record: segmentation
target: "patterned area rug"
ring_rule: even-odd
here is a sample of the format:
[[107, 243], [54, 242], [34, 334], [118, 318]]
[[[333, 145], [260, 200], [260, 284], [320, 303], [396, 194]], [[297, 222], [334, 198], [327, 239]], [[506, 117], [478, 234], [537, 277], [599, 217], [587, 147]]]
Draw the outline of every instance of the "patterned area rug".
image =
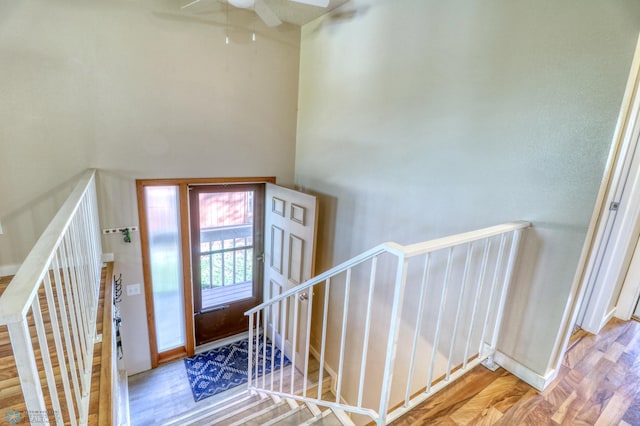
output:
[[[247, 382], [248, 350], [248, 338], [237, 342], [199, 354], [184, 360], [193, 395], [196, 402], [231, 388]], [[284, 356], [284, 366], [290, 365], [289, 359], [281, 353], [280, 349], [275, 346], [274, 363], [274, 370], [280, 369], [281, 356]], [[263, 375], [263, 350], [264, 340], [259, 336], [259, 359], [253, 363], [258, 365], [258, 376]], [[272, 344], [267, 338], [266, 351], [266, 373], [271, 373]]]

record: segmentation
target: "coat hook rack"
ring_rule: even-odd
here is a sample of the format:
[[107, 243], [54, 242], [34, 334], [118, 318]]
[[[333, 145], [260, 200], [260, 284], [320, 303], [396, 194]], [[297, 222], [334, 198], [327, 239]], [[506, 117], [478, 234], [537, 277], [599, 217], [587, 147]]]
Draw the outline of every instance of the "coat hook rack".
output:
[[138, 226], [132, 226], [130, 227], [108, 228], [102, 230], [103, 234], [118, 234], [122, 235], [124, 243], [131, 243], [131, 237], [130, 233], [138, 231]]

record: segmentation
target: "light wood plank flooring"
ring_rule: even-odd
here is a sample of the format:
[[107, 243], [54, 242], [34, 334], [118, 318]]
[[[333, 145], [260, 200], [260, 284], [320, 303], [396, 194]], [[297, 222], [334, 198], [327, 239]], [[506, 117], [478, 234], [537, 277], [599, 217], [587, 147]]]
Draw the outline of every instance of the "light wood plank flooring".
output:
[[451, 386], [433, 397], [394, 423], [394, 425], [557, 425], [640, 425], [640, 323], [635, 321], [625, 322], [613, 318], [598, 336], [581, 331], [574, 335], [558, 376], [542, 394], [502, 369], [492, 372], [480, 366]]
[[[195, 410], [206, 410], [206, 407], [214, 406], [219, 402], [247, 391], [247, 385], [243, 384], [197, 402], [194, 401], [192, 392], [188, 380], [184, 360], [177, 360], [129, 377], [129, 396], [131, 425], [136, 426], [160, 425], [180, 416]], [[312, 389], [317, 392], [316, 384], [319, 367], [317, 361], [312, 359], [309, 366], [309, 377], [308, 388], [311, 396]], [[283, 368], [283, 383], [284, 389], [290, 389], [291, 366]], [[294, 381], [294, 393], [302, 389], [302, 376], [296, 370]], [[275, 370], [274, 375], [274, 389], [279, 390], [280, 370]], [[330, 375], [324, 372], [324, 389], [330, 388]], [[267, 388], [270, 381], [270, 375], [266, 375]]]

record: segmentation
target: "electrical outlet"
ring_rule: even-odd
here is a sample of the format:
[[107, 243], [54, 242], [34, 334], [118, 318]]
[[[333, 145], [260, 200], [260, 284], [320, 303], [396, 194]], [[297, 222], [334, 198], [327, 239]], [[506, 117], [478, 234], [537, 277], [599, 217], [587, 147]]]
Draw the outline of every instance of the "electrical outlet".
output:
[[127, 292], [127, 296], [130, 296], [137, 295], [141, 294], [141, 289], [140, 284], [131, 284], [126, 286]]

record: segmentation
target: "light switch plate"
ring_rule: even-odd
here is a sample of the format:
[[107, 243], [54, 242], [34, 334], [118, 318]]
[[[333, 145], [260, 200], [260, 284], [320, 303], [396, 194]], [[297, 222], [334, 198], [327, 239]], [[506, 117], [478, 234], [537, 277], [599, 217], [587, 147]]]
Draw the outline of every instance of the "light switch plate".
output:
[[139, 295], [141, 292], [140, 284], [131, 284], [126, 286], [127, 290], [127, 296]]

